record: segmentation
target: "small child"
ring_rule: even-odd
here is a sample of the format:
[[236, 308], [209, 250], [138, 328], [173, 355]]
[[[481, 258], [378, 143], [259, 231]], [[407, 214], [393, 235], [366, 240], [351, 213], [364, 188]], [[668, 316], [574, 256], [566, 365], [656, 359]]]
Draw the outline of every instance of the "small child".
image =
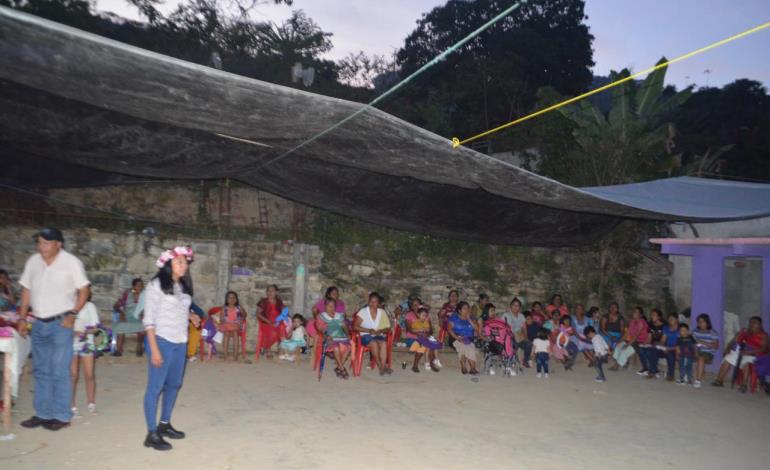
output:
[[537, 337], [533, 342], [533, 354], [535, 358], [537, 371], [537, 377], [541, 379], [542, 375], [541, 372], [544, 373], [545, 378], [549, 378], [549, 359], [551, 351], [551, 344], [549, 340], [549, 333], [547, 329], [541, 328], [538, 333]]
[[691, 335], [687, 324], [680, 324], [679, 329], [679, 337], [677, 341], [676, 351], [679, 362], [680, 373], [679, 380], [675, 383], [682, 385], [692, 384], [693, 375], [692, 374], [694, 360], [696, 353], [696, 341]]
[[416, 373], [420, 372], [418, 365], [420, 360], [424, 354], [428, 353], [428, 362], [426, 362], [426, 371], [429, 367], [433, 372], [438, 372], [439, 368], [435, 365], [436, 352], [442, 345], [431, 335], [432, 331], [432, 326], [430, 320], [428, 307], [422, 306], [418, 308], [418, 317], [411, 322], [411, 331], [418, 336], [410, 345], [410, 351], [415, 353], [412, 371]]
[[71, 409], [74, 416], [78, 417], [78, 410], [76, 406], [76, 393], [80, 370], [80, 364], [83, 364], [89, 413], [93, 415], [97, 414], [95, 400], [96, 385], [95, 378], [95, 367], [96, 349], [94, 335], [99, 323], [98, 311], [89, 296], [89, 300], [79, 312], [73, 328], [73, 354], [70, 368], [72, 387]]
[[305, 324], [305, 320], [303, 316], [299, 314], [295, 314], [292, 318], [291, 328], [287, 329], [285, 339], [281, 340], [279, 347], [280, 351], [279, 359], [286, 360], [292, 362], [298, 361], [299, 354], [302, 348], [307, 346]]
[[212, 355], [217, 353], [215, 342], [218, 339], [219, 315], [210, 315], [204, 323], [202, 329], [202, 333], [207, 350], [206, 361], [210, 361], [212, 359]]
[[603, 364], [607, 363], [609, 355], [609, 347], [603, 336], [597, 334], [595, 328], [592, 326], [587, 326], [584, 330], [583, 335], [591, 341], [594, 351], [594, 364], [598, 374], [595, 381], [602, 383], [607, 381], [603, 371]]

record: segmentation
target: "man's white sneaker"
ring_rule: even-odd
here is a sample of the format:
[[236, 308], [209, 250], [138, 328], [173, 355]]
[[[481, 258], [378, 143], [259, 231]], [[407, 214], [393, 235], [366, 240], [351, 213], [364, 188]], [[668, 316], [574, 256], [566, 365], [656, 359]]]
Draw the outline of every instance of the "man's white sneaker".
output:
[[542, 374], [538, 372], [536, 376], [538, 379], [542, 377]]

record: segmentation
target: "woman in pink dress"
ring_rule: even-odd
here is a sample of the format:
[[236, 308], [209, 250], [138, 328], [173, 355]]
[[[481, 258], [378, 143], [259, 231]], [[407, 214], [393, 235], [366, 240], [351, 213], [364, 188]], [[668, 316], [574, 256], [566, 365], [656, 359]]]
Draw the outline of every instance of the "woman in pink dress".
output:
[[321, 314], [326, 311], [326, 305], [327, 301], [334, 301], [335, 308], [333, 312], [341, 314], [344, 319], [346, 316], [346, 307], [344, 302], [339, 297], [339, 289], [335, 286], [329, 286], [326, 290], [323, 298], [319, 299], [317, 303], [312, 307], [311, 312], [313, 317], [313, 321], [308, 322], [307, 331], [308, 335], [312, 338], [316, 338], [317, 333], [316, 322]]
[[259, 323], [258, 342], [258, 352], [260, 353], [264, 351], [267, 358], [272, 358], [272, 346], [278, 342], [281, 336], [280, 326], [276, 324], [276, 320], [280, 314], [284, 307], [282, 301], [278, 295], [278, 287], [275, 285], [269, 285], [266, 291], [266, 297], [258, 302], [256, 315]]

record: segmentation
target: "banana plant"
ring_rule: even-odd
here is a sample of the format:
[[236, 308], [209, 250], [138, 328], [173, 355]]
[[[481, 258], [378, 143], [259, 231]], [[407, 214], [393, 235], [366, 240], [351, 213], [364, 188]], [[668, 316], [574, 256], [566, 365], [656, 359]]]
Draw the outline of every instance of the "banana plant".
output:
[[[575, 184], [602, 185], [620, 184], [652, 178], [670, 173], [682, 158], [674, 152], [676, 131], [669, 119], [675, 109], [686, 101], [692, 94], [691, 87], [679, 92], [665, 87], [666, 66], [651, 72], [641, 83], [630, 79], [612, 88], [612, 101], [610, 109], [605, 113], [587, 99], [559, 109], [560, 113], [573, 125], [573, 139], [578, 147], [573, 155], [563, 157], [576, 159], [581, 165], [572, 165], [576, 172], [582, 172], [582, 177], [576, 177]], [[630, 76], [629, 70], [625, 69], [619, 72], [611, 72], [610, 80], [614, 82]], [[555, 99], [553, 92], [545, 90], [540, 97]], [[663, 57], [657, 64], [667, 61]]]

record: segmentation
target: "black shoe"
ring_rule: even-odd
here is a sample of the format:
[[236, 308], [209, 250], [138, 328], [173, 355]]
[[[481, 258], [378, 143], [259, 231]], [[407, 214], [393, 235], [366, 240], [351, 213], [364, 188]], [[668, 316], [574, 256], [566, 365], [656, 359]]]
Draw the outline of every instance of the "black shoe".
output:
[[170, 423], [159, 423], [157, 428], [157, 432], [159, 435], [167, 437], [171, 439], [185, 439], [185, 433], [174, 429]]
[[44, 425], [50, 421], [43, 419], [36, 416], [33, 417], [21, 422], [21, 426], [30, 429], [39, 427]]
[[172, 449], [172, 445], [163, 439], [159, 432], [149, 432], [144, 442], [144, 447], [151, 447], [156, 450], [163, 451], [170, 450]]
[[112, 353], [112, 356], [115, 357], [121, 357], [122, 355], [122, 353], [118, 351], [116, 351]]
[[50, 420], [43, 424], [43, 427], [48, 430], [53, 431], [57, 431], [59, 430], [70, 426], [70, 422], [64, 422], [55, 419], [51, 420]]

